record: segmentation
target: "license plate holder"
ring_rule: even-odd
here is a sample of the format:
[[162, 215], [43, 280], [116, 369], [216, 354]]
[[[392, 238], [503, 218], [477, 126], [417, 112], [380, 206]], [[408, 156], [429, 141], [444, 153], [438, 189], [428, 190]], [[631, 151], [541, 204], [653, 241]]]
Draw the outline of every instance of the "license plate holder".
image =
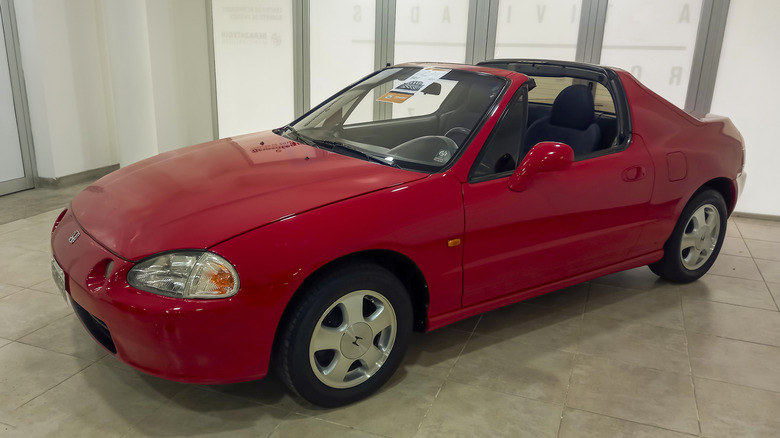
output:
[[54, 281], [61, 293], [63, 298], [67, 304], [70, 304], [68, 298], [66, 290], [65, 280], [65, 276], [64, 272], [57, 262], [53, 257], [51, 263], [52, 276]]

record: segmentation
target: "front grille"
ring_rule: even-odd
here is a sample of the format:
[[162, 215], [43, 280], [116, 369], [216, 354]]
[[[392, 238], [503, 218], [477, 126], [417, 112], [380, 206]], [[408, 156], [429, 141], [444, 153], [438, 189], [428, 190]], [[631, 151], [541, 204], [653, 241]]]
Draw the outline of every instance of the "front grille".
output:
[[84, 325], [96, 340], [108, 350], [112, 353], [116, 355], [116, 348], [107, 325], [101, 320], [90, 313], [73, 300], [70, 299], [76, 314]]

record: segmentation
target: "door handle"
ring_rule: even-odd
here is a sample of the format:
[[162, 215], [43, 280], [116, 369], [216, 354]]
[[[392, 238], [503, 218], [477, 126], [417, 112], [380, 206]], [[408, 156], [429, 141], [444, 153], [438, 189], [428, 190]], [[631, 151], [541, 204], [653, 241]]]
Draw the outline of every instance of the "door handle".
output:
[[621, 175], [623, 180], [627, 182], [637, 181], [645, 178], [647, 174], [645, 166], [641, 166], [632, 166], [624, 170]]

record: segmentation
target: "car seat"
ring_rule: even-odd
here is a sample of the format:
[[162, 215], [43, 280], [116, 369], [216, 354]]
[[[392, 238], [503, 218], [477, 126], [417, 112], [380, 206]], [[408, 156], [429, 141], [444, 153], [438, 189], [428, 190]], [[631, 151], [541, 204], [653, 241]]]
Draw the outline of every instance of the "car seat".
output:
[[553, 103], [550, 116], [535, 121], [527, 130], [524, 150], [526, 154], [535, 144], [544, 141], [551, 141], [564, 143], [572, 147], [575, 156], [585, 155], [597, 149], [599, 145], [601, 134], [599, 126], [595, 122], [594, 100], [590, 89], [584, 85], [571, 85], [560, 92]]

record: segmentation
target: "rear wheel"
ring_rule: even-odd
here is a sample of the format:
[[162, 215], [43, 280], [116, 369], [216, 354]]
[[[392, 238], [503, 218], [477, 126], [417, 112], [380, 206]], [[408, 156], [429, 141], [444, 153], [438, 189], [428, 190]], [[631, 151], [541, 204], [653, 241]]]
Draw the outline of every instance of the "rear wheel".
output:
[[396, 277], [384, 268], [371, 264], [349, 265], [324, 276], [306, 292], [280, 341], [278, 363], [280, 376], [290, 388], [312, 403], [328, 407], [340, 406], [365, 398], [383, 385], [391, 376], [400, 363], [410, 338], [412, 327], [412, 307], [407, 291]]
[[649, 266], [652, 271], [663, 278], [672, 282], [683, 283], [695, 281], [708, 271], [716, 259], [724, 240], [727, 220], [727, 213], [725, 201], [720, 193], [711, 189], [706, 189], [695, 194], [683, 210], [672, 234], [664, 246], [664, 255], [661, 260]]

